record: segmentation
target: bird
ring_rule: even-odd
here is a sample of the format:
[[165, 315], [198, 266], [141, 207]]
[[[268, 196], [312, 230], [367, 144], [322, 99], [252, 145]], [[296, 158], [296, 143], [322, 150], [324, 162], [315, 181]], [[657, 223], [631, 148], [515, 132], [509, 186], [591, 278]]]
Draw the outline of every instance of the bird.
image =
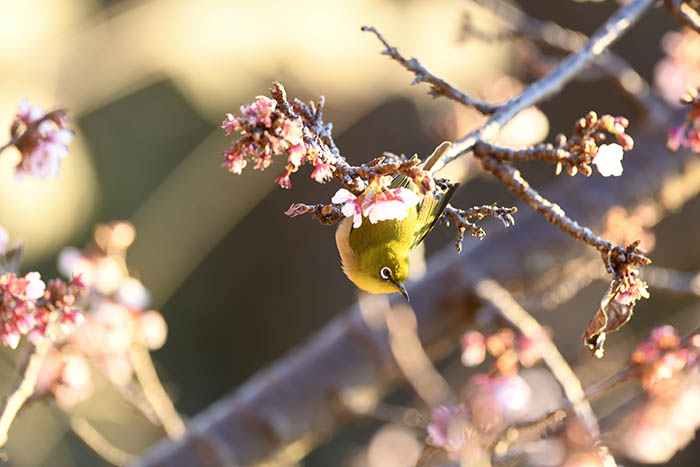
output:
[[[354, 227], [352, 217], [346, 217], [337, 228], [335, 237], [344, 273], [359, 289], [375, 294], [400, 293], [409, 301], [409, 295], [405, 285], [409, 268], [409, 254], [425, 237], [433, 228], [441, 216], [457, 188], [459, 184], [454, 184], [440, 196], [434, 192], [426, 193], [415, 206], [409, 208], [406, 217], [402, 219], [387, 219], [375, 223], [363, 222], [358, 227]], [[448, 140], [439, 145], [420, 167], [429, 174], [437, 163], [449, 150], [452, 145]], [[395, 175], [389, 185], [390, 189], [405, 187], [418, 194], [418, 189], [410, 179], [403, 175]]]

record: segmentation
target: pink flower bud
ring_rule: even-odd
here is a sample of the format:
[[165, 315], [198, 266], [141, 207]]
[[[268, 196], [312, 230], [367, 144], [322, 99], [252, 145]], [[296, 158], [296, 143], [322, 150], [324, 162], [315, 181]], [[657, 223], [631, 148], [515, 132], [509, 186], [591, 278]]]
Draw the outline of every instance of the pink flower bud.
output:
[[468, 367], [474, 367], [479, 365], [485, 360], [486, 354], [486, 344], [485, 346], [486, 339], [483, 334], [477, 331], [468, 331], [462, 336], [461, 341], [462, 348], [461, 363]]

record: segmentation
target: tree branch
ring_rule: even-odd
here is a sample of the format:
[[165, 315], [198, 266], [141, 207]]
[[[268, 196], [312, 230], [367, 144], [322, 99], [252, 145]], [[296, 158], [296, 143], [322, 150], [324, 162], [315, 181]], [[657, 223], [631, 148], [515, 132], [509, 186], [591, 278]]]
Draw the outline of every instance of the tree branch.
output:
[[[500, 0], [470, 0], [481, 7], [490, 11], [506, 24], [510, 31], [509, 37], [521, 37], [529, 40], [538, 45], [547, 47], [563, 53], [573, 53], [585, 46], [590, 39], [583, 33], [565, 28], [554, 22], [540, 20], [529, 16], [520, 10]], [[599, 71], [610, 77], [631, 100], [650, 118], [660, 123], [667, 121], [669, 110], [653, 93], [647, 81], [624, 59], [610, 50], [607, 50], [595, 59], [595, 64]], [[499, 40], [507, 37], [503, 35], [494, 35], [476, 30], [466, 20], [463, 26], [465, 35], [471, 34], [485, 40]]]
[[416, 74], [412, 84], [423, 82], [430, 84], [431, 88], [430, 93], [433, 97], [443, 96], [460, 103], [468, 107], [472, 107], [483, 114], [493, 114], [499, 107], [474, 98], [473, 98], [455, 88], [441, 78], [437, 77], [427, 70], [416, 58], [406, 59], [401, 55], [396, 47], [390, 45], [382, 35], [373, 26], [363, 26], [360, 30], [374, 33], [379, 41], [387, 48], [381, 53], [389, 56], [400, 64], [409, 71]]
[[70, 426], [74, 433], [89, 447], [102, 458], [108, 462], [117, 466], [123, 466], [133, 460], [134, 456], [128, 453], [114, 445], [101, 434], [89, 421], [84, 418], [73, 415], [70, 419]]
[[526, 180], [520, 175], [520, 171], [506, 164], [501, 163], [489, 153], [490, 146], [479, 143], [474, 149], [475, 156], [480, 158], [483, 167], [497, 178], [534, 210], [540, 214], [547, 220], [576, 239], [584, 242], [594, 247], [606, 257], [610, 256], [620, 263], [641, 264], [647, 264], [651, 261], [634, 247], [630, 252], [624, 248], [617, 246], [593, 233], [590, 228], [581, 225], [566, 215], [565, 211], [558, 205], [549, 201], [532, 188]]
[[476, 130], [457, 141], [453, 145], [448, 155], [441, 159], [434, 169], [436, 171], [456, 158], [471, 150], [476, 143], [482, 140], [487, 141], [493, 139], [503, 126], [522, 110], [547, 98], [561, 89], [585, 67], [602, 54], [638, 21], [641, 16], [652, 6], [655, 0], [636, 0], [631, 3], [622, 7], [605, 22], [591, 37], [587, 44], [579, 51], [570, 55], [559, 63], [550, 73], [531, 84], [521, 93], [500, 107], [489, 119], [486, 123]]
[[38, 376], [40, 370], [47, 351], [50, 345], [50, 341], [45, 341], [40, 343], [36, 346], [31, 354], [19, 384], [7, 398], [2, 410], [0, 417], [0, 450], [7, 443], [8, 433], [12, 423], [25, 402], [31, 397], [34, 392]]

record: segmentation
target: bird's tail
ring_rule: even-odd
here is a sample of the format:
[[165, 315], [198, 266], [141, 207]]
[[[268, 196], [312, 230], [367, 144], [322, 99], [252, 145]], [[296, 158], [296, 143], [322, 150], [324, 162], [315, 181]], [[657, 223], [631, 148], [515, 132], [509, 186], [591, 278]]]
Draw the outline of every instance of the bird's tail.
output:
[[423, 169], [430, 172], [435, 165], [443, 156], [447, 154], [452, 145], [452, 143], [448, 141], [445, 141], [438, 145], [435, 149], [432, 154], [428, 157], [423, 167]]

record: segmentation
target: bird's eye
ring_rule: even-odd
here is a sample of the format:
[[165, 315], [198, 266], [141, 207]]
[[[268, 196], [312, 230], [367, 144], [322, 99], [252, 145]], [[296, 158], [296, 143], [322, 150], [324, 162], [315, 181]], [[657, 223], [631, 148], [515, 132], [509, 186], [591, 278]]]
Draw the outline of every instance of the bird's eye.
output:
[[392, 276], [392, 272], [390, 268], [388, 267], [382, 267], [380, 271], [380, 275], [382, 279], [386, 280], [390, 280]]

